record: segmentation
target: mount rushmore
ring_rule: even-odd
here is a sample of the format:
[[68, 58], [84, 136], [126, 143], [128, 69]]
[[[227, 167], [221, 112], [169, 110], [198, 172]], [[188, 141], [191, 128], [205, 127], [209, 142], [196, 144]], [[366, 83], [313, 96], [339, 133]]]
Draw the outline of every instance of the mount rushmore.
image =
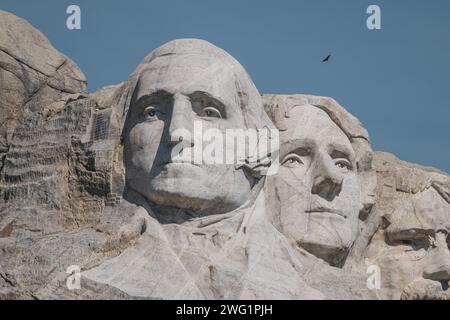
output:
[[[260, 93], [241, 64], [223, 50], [203, 40], [181, 39], [169, 42], [151, 52], [123, 83], [87, 94], [87, 80], [75, 63], [52, 47], [45, 36], [25, 21], [9, 13], [0, 12], [0, 299], [450, 299], [450, 176], [438, 170], [405, 162], [388, 153], [372, 151], [369, 135], [363, 125], [332, 98], [300, 94], [277, 95]], [[202, 141], [194, 132], [196, 125], [211, 134], [208, 140], [214, 161], [194, 163], [189, 157]], [[230, 146], [219, 137], [228, 137], [232, 132], [256, 134]], [[78, 272], [74, 287], [69, 285], [75, 275], [67, 271], [75, 266]], [[217, 161], [225, 158], [222, 149], [232, 156], [230, 161]], [[276, 140], [277, 148], [263, 148]], [[241, 157], [231, 151], [241, 148]]]

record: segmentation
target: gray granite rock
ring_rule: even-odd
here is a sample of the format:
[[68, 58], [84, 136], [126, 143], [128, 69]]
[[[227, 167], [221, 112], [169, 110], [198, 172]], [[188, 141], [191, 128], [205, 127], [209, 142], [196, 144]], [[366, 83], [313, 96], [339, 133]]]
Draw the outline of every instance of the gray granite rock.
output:
[[[172, 41], [151, 52], [125, 82], [88, 94], [84, 75], [73, 62], [53, 48], [42, 34], [20, 18], [0, 10], [0, 299], [418, 299], [448, 299], [450, 273], [449, 232], [450, 224], [450, 176], [437, 170], [406, 163], [387, 153], [372, 152], [369, 136], [361, 123], [333, 99], [306, 95], [261, 95], [243, 67], [225, 51], [203, 40], [185, 39]], [[196, 140], [195, 129], [198, 124], [219, 136], [229, 137], [230, 132], [256, 132], [256, 140], [240, 140], [246, 151], [229, 162], [199, 163], [187, 160], [201, 141]], [[80, 288], [70, 288], [67, 284], [73, 275], [66, 273], [70, 266], [79, 266]], [[379, 270], [380, 287], [370, 286], [370, 270]], [[279, 141], [280, 149], [260, 152], [265, 143]]]
[[450, 239], [449, 235], [450, 219], [450, 177], [446, 174], [435, 169], [409, 163], [402, 161], [390, 154], [382, 152], [377, 152], [374, 157], [374, 164], [379, 181], [377, 190], [378, 200], [374, 210], [374, 218], [378, 225], [377, 229], [368, 234], [370, 240], [362, 253], [368, 263], [378, 265], [382, 275], [381, 279], [384, 287], [383, 298], [390, 299], [450, 299], [449, 291], [450, 267]]

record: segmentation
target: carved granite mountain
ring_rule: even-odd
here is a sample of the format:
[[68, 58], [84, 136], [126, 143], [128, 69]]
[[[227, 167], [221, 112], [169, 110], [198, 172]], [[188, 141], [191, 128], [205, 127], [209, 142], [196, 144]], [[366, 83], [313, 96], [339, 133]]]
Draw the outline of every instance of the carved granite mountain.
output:
[[[448, 299], [450, 274], [450, 176], [437, 170], [403, 162], [390, 154], [371, 151], [368, 133], [358, 121], [333, 99], [305, 95], [261, 96], [241, 65], [224, 51], [204, 41], [192, 39], [175, 40], [157, 49], [147, 57], [126, 82], [87, 94], [85, 76], [72, 61], [54, 49], [44, 35], [16, 16], [0, 10], [0, 299], [161, 299], [182, 298], [215, 299], [232, 298], [265, 299]], [[138, 153], [148, 141], [133, 130], [159, 123], [152, 116], [153, 109], [141, 111], [133, 96], [154, 83], [173, 85], [171, 77], [157, 78], [162, 69], [170, 74], [203, 75], [212, 85], [203, 90], [216, 90], [240, 104], [226, 115], [231, 118], [243, 110], [243, 120], [235, 123], [278, 127], [281, 131], [281, 142], [288, 146], [316, 130], [332, 133], [337, 146], [346, 145], [355, 151], [355, 159], [342, 157], [343, 151], [332, 153], [340, 172], [317, 160], [318, 175], [312, 182], [299, 166], [300, 161], [310, 161], [304, 147], [301, 153], [287, 152], [286, 164], [277, 175], [265, 178], [253, 175], [253, 168], [231, 168], [236, 178], [242, 169], [251, 183], [248, 199], [236, 208], [229, 208], [221, 197], [212, 197], [218, 212], [210, 209], [197, 212], [193, 208], [201, 194], [182, 201], [189, 189], [175, 191], [177, 207], [167, 206], [169, 192], [154, 195], [134, 181], [145, 178], [145, 167], [135, 175], [129, 175], [146, 155]], [[347, 217], [325, 225], [331, 232], [308, 223], [325, 220], [290, 220], [299, 205], [318, 203], [308, 200], [323, 197], [318, 212], [326, 214], [323, 204], [345, 199], [331, 211]], [[218, 99], [208, 100], [212, 95], [185, 97], [179, 93], [169, 95], [159, 92], [154, 98], [179, 108], [189, 106], [189, 100], [215, 107], [212, 113], [224, 107]], [[81, 289], [69, 290], [67, 268], [76, 265], [81, 269]], [[369, 265], [380, 269], [380, 288], [367, 286]], [[291, 226], [303, 228], [303, 224], [312, 227], [300, 235]], [[332, 145], [325, 134], [316, 143]], [[222, 179], [222, 190], [235, 181]], [[191, 82], [176, 77], [178, 87]], [[351, 189], [346, 189], [349, 179], [357, 176]], [[291, 130], [297, 121], [305, 130]], [[127, 155], [134, 166], [124, 164]], [[324, 160], [321, 148], [315, 155]], [[311, 206], [303, 213], [312, 214]], [[167, 139], [173, 144], [182, 140]]]

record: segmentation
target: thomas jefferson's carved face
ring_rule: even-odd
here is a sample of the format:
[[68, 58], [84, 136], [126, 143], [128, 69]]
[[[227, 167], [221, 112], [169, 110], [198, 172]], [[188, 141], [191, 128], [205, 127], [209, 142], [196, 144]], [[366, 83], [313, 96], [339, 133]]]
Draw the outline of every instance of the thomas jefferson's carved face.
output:
[[243, 170], [236, 170], [234, 164], [196, 164], [170, 155], [175, 148], [180, 148], [182, 155], [194, 147], [195, 139], [188, 139], [179, 133], [188, 131], [194, 137], [194, 122], [203, 124], [203, 131], [213, 127], [219, 130], [245, 128], [244, 119], [239, 103], [234, 75], [227, 65], [206, 55], [168, 55], [154, 59], [141, 74], [135, 91], [127, 126], [127, 133], [125, 137], [125, 154], [127, 181], [129, 187], [145, 196], [150, 201], [159, 205], [180, 208], [190, 211], [205, 211], [209, 213], [221, 213], [230, 211], [240, 206], [248, 199], [250, 191], [250, 183]]
[[280, 219], [279, 223], [284, 234], [299, 246], [334, 265], [338, 265], [357, 236], [360, 205], [360, 190], [356, 170], [355, 155], [349, 139], [324, 111], [314, 106], [295, 106], [286, 120], [287, 131], [280, 133], [281, 150], [280, 155], [281, 163], [278, 176], [276, 179], [281, 206]]

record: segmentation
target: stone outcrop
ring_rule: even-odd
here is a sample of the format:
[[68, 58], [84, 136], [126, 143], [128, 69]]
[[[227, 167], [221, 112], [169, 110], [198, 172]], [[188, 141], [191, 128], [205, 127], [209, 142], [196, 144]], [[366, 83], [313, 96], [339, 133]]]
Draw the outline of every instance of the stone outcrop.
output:
[[367, 233], [369, 240], [362, 256], [368, 264], [375, 264], [379, 266], [382, 275], [383, 299], [449, 299], [448, 283], [449, 285], [450, 245], [449, 229], [450, 225], [450, 177], [446, 174], [435, 169], [405, 162], [388, 153], [377, 152], [374, 157], [374, 166], [377, 172], [378, 180], [377, 192], [378, 196], [377, 203], [373, 211], [373, 226], [371, 232]]
[[[393, 299], [448, 299], [450, 274], [450, 178], [446, 173], [402, 161], [390, 154], [372, 151], [369, 135], [360, 122], [333, 99], [306, 95], [260, 95], [244, 68], [226, 52], [205, 41], [193, 39], [176, 40], [161, 46], [144, 59], [126, 82], [87, 94], [85, 77], [75, 63], [52, 47], [44, 35], [16, 16], [0, 11], [0, 299]], [[179, 157], [197, 143], [175, 129], [191, 129], [196, 121], [222, 132], [228, 129], [279, 130], [279, 164], [271, 154], [249, 153], [245, 161], [229, 164], [191, 164]], [[66, 272], [71, 265], [79, 269], [80, 288], [70, 289], [67, 284], [74, 279]], [[266, 175], [275, 165], [279, 166], [275, 174]], [[379, 273], [369, 279], [368, 269]]]

